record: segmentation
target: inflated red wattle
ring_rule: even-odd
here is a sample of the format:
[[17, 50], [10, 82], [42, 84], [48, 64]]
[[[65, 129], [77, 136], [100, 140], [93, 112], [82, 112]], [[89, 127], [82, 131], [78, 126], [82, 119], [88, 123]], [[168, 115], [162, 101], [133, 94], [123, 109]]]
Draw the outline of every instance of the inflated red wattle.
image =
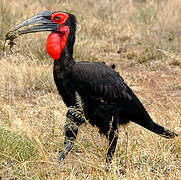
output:
[[47, 39], [46, 44], [46, 49], [48, 53], [54, 60], [58, 60], [60, 57], [62, 51], [65, 47], [69, 33], [69, 28], [68, 26], [64, 26], [60, 28], [59, 32], [54, 32], [50, 33]]
[[50, 56], [51, 57], [55, 60], [58, 60], [60, 56], [62, 50], [61, 47], [61, 38], [59, 33], [55, 33], [53, 32], [52, 34], [51, 32], [47, 38], [46, 44], [46, 48], [47, 52]]

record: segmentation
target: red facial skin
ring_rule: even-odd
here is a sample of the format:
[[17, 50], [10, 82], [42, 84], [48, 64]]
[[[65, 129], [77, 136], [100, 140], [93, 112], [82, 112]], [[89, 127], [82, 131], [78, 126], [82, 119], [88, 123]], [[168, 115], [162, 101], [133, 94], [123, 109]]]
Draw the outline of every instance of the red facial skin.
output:
[[63, 23], [65, 23], [69, 16], [67, 14], [63, 13], [56, 13], [51, 15], [51, 21], [57, 24], [59, 28], [60, 29], [56, 32], [54, 32], [50, 33], [47, 39], [46, 44], [46, 48], [47, 52], [54, 60], [58, 60], [60, 57], [61, 53], [64, 48], [66, 44], [67, 39], [69, 34], [69, 27], [67, 26], [63, 26]]

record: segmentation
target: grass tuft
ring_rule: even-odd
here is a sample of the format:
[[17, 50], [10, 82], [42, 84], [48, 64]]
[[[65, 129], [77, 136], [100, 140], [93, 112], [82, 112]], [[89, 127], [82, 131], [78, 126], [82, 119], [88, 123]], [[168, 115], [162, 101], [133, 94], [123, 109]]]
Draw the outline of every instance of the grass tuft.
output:
[[19, 135], [6, 129], [0, 129], [0, 152], [5, 152], [4, 153], [4, 154], [2, 153], [0, 158], [4, 160], [6, 159], [7, 161], [7, 163], [12, 163], [13, 161], [21, 163], [28, 161], [37, 160], [38, 158], [38, 151], [36, 146], [25, 134], [23, 135]]

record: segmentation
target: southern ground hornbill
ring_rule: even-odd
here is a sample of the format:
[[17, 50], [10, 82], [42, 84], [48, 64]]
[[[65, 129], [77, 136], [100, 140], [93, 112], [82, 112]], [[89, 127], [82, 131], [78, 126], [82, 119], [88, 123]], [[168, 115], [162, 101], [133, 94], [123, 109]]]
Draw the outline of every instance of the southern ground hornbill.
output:
[[[61, 162], [72, 148], [74, 144], [78, 131], [78, 127], [87, 120], [88, 120], [90, 124], [97, 126], [102, 134], [103, 133], [109, 140], [109, 149], [108, 149], [106, 161], [110, 163], [115, 150], [118, 138], [118, 126], [132, 121], [157, 134], [166, 138], [174, 138], [177, 134], [153, 122], [149, 115], [139, 100], [130, 88], [126, 84], [118, 72], [114, 71], [114, 68], [108, 66], [104, 63], [100, 62], [75, 62], [73, 58], [73, 48], [75, 40], [76, 20], [74, 15], [60, 11], [55, 12], [44, 11], [18, 25], [7, 35], [7, 39], [11, 40], [22, 34], [46, 31], [51, 31], [46, 42], [46, 49], [48, 53], [54, 60], [53, 73], [56, 86], [64, 102], [68, 108], [66, 116], [66, 122], [64, 128], [65, 139], [64, 144], [65, 146], [59, 157], [59, 162]], [[24, 29], [24, 27], [30, 24], [31, 26]]]

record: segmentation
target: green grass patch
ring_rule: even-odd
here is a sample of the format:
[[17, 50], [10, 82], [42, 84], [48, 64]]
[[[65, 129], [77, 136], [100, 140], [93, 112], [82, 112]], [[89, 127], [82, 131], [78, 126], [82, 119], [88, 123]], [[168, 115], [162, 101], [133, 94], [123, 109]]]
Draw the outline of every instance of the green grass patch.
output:
[[7, 161], [7, 163], [15, 162], [15, 161], [20, 163], [23, 162], [28, 161], [37, 160], [39, 156], [38, 155], [38, 149], [33, 141], [31, 140], [25, 135], [22, 136], [8, 130], [4, 129], [0, 129], [0, 160], [2, 160], [2, 159]]

